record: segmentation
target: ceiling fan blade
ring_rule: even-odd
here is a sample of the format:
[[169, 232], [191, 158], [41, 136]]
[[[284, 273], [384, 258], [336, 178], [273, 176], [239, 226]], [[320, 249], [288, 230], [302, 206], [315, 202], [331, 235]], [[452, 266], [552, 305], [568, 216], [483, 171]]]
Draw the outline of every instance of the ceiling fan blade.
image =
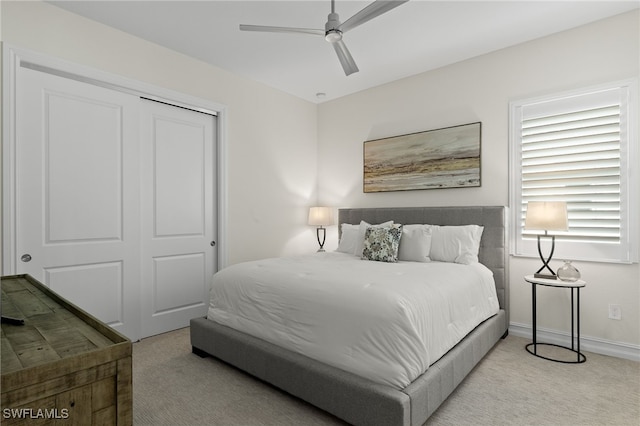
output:
[[238, 28], [242, 31], [272, 32], [289, 33], [298, 33], [307, 34], [318, 35], [325, 36], [325, 30], [319, 29], [298, 28], [284, 27], [270, 26], [250, 25], [240, 24]]
[[362, 24], [407, 2], [409, 0], [376, 0], [358, 12], [342, 24], [338, 29], [344, 33]]
[[335, 50], [337, 54], [339, 60], [347, 76], [351, 74], [359, 71], [359, 70], [354, 60], [346, 46], [342, 40], [339, 40], [332, 43]]

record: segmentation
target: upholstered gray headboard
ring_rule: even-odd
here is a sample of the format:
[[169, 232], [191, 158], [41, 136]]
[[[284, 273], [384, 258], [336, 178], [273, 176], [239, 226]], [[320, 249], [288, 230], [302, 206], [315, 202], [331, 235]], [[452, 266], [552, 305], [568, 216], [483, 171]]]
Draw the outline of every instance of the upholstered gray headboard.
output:
[[462, 207], [411, 207], [389, 208], [352, 208], [339, 210], [339, 223], [359, 224], [361, 220], [374, 224], [392, 220], [397, 223], [408, 224], [457, 225], [477, 224], [484, 227], [479, 252], [479, 260], [493, 272], [500, 306], [507, 314], [507, 324], [509, 319], [508, 248], [509, 239], [508, 230], [508, 216], [507, 207], [501, 206], [466, 206]]

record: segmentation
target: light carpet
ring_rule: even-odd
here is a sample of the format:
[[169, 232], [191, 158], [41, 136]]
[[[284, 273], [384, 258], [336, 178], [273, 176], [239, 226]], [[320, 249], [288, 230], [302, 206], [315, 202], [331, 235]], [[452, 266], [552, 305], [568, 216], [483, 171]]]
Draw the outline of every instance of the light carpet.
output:
[[[510, 336], [499, 342], [427, 422], [427, 426], [460, 425], [475, 425], [640, 426], [640, 363], [586, 352], [587, 363], [573, 365], [552, 362], [532, 356], [525, 351], [526, 339]], [[216, 426], [303, 425], [345, 425], [341, 420], [213, 358], [201, 358], [191, 353], [189, 328], [144, 339], [133, 346], [134, 425], [164, 425], [181, 426], [212, 425]]]

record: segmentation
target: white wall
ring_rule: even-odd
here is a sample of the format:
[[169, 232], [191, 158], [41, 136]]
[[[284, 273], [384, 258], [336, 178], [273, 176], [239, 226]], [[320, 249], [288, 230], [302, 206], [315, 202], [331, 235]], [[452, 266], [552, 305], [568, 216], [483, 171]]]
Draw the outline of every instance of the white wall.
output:
[[[508, 105], [511, 100], [567, 90], [639, 76], [639, 12], [629, 13], [408, 78], [320, 105], [318, 114], [319, 178], [319, 203], [339, 207], [474, 205], [508, 205]], [[363, 142], [367, 140], [467, 123], [482, 121], [482, 186], [478, 188], [433, 190], [367, 194], [362, 191], [362, 167]], [[640, 343], [640, 274], [638, 264], [629, 265], [578, 262], [578, 266], [589, 285], [582, 293], [582, 334], [590, 337], [593, 342], [601, 340], [629, 344], [637, 350]], [[512, 258], [510, 262], [511, 308], [511, 324], [531, 325], [530, 289], [521, 278], [538, 268], [539, 259]], [[541, 329], [566, 330], [569, 324], [568, 294], [554, 289], [538, 293], [539, 305], [538, 325]], [[621, 304], [623, 320], [617, 321], [607, 319], [609, 303]], [[336, 226], [328, 236], [328, 248], [336, 248]], [[554, 267], [562, 265], [558, 260]]]
[[0, 5], [2, 20], [1, 40], [5, 43], [135, 80], [206, 99], [228, 107], [227, 145], [228, 191], [228, 262], [233, 263], [245, 260], [316, 250], [314, 230], [306, 225], [308, 207], [316, 202], [317, 175], [316, 171], [317, 115], [316, 105], [232, 74], [199, 61], [39, 1], [2, 1]]

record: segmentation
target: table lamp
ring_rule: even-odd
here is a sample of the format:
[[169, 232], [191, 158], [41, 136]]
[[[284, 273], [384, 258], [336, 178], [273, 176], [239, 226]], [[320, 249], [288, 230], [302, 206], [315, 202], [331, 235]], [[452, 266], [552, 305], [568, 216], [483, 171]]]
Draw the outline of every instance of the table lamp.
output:
[[326, 236], [326, 230], [323, 226], [333, 225], [333, 209], [329, 207], [311, 207], [309, 213], [308, 225], [318, 226], [317, 231], [317, 239], [319, 244], [319, 248], [318, 252], [322, 252], [326, 251], [323, 248], [325, 242]]
[[[567, 207], [566, 202], [532, 201], [527, 203], [527, 207], [524, 229], [531, 230], [544, 230], [544, 237], [551, 237], [551, 249], [548, 257], [546, 261], [542, 253], [540, 240], [543, 235], [537, 234], [538, 253], [543, 263], [542, 267], [533, 276], [537, 278], [556, 279], [556, 275], [549, 265], [555, 249], [555, 235], [548, 235], [548, 231], [568, 231], [568, 225]], [[549, 273], [543, 272], [546, 267]]]

